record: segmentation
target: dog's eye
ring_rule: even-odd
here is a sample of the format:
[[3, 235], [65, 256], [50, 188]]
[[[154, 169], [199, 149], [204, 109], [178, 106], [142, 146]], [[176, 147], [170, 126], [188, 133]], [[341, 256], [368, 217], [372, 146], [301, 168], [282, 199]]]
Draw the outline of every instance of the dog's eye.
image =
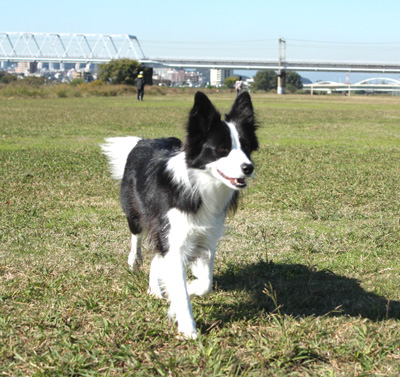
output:
[[221, 153], [228, 154], [229, 150], [224, 146], [218, 146], [216, 149], [218, 153]]

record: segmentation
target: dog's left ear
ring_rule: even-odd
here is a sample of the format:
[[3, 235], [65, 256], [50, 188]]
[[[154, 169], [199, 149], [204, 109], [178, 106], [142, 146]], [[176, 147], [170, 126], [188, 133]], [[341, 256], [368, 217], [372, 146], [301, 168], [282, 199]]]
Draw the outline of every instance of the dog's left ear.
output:
[[255, 132], [258, 127], [256, 123], [253, 107], [250, 96], [248, 92], [242, 92], [236, 99], [229, 113], [225, 114], [225, 118], [226, 122], [230, 122], [234, 123], [237, 128], [241, 129], [245, 133], [248, 140], [251, 141], [251, 149], [254, 151], [258, 149], [258, 142], [256, 137]]
[[252, 104], [250, 96], [247, 92], [242, 92], [236, 99], [229, 113], [225, 115], [226, 121], [229, 122], [234, 122], [241, 125], [246, 126], [252, 126], [255, 122], [254, 117], [254, 113]]

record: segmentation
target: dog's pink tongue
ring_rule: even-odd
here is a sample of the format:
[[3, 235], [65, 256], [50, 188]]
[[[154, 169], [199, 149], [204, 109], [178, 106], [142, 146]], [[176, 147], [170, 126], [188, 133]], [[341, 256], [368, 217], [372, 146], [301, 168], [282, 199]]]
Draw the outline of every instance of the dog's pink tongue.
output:
[[243, 188], [246, 187], [246, 179], [244, 178], [233, 178], [229, 177], [223, 173], [219, 170], [218, 169], [218, 173], [223, 177], [228, 180], [234, 186], [239, 188]]

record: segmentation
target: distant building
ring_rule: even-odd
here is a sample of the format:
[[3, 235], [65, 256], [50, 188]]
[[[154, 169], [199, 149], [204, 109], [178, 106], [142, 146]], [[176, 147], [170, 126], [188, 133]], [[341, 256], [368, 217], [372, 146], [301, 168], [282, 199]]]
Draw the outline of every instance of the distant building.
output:
[[190, 83], [194, 85], [197, 85], [199, 81], [199, 76], [198, 72], [194, 71], [188, 71], [190, 72], [185, 72], [184, 78], [186, 83]]
[[154, 68], [153, 71], [153, 78], [154, 82], [161, 84], [167, 84], [169, 85], [174, 83], [178, 83], [182, 84], [184, 81], [184, 70], [177, 71], [177, 70], [170, 68]]
[[210, 85], [212, 86], [219, 87], [223, 85], [226, 78], [233, 76], [233, 70], [229, 69], [211, 69], [210, 72]]
[[155, 68], [153, 71], [153, 80], [160, 85], [164, 85], [181, 86], [185, 85], [194, 86], [198, 86], [200, 82], [200, 72], [193, 70], [186, 70], [182, 69], [178, 70], [171, 68]]
[[91, 72], [81, 71], [76, 71], [74, 72], [73, 73], [73, 78], [76, 79], [82, 79], [86, 82], [91, 82], [94, 80], [93, 76]]
[[160, 85], [183, 86], [189, 86], [198, 87], [207, 85], [207, 83], [213, 86], [220, 87], [224, 85], [225, 78], [233, 76], [233, 70], [227, 69], [202, 69], [198, 70], [192, 69], [181, 69], [179, 70], [171, 68], [154, 68], [153, 73], [153, 79], [156, 84]]
[[37, 62], [18, 62], [17, 66], [15, 69], [15, 73], [24, 74], [32, 74], [36, 72], [37, 72]]

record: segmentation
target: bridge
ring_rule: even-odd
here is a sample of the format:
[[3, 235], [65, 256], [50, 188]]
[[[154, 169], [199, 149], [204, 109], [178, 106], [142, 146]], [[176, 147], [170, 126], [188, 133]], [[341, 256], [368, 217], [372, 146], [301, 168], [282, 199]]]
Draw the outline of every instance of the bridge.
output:
[[36, 62], [82, 63], [106, 63], [113, 59], [128, 58], [136, 60], [142, 59], [144, 55], [137, 37], [130, 35], [82, 34], [40, 33], [0, 32], [0, 61], [25, 62], [23, 61]]
[[387, 73], [400, 73], [400, 64], [386, 63], [368, 63], [346, 62], [329, 62], [317, 61], [313, 62], [305, 61], [290, 61], [268, 60], [234, 60], [212, 59], [192, 59], [158, 58], [146, 59], [144, 58], [139, 61], [145, 65], [151, 67], [191, 68], [225, 69], [248, 70], [274, 70], [297, 71], [311, 71], [364, 72]]
[[378, 92], [391, 92], [400, 93], [400, 81], [395, 79], [389, 78], [385, 78], [377, 77], [364, 80], [354, 84], [340, 83], [329, 81], [321, 81], [316, 83], [308, 84], [303, 84], [303, 89], [312, 92], [317, 91], [330, 93], [335, 92], [345, 92], [349, 93], [353, 91], [363, 91], [371, 93]]
[[[286, 43], [283, 39], [279, 39], [279, 55], [278, 59], [263, 60], [195, 59], [156, 57], [146, 57], [136, 36], [124, 34], [120, 35], [96, 34], [31, 33], [8, 32], [0, 32], [0, 62], [46, 62], [95, 64], [106, 63], [114, 59], [127, 58], [138, 60], [143, 66], [154, 67], [224, 69], [249, 70], [277, 70], [279, 78], [278, 91], [280, 87], [284, 89], [285, 85], [285, 71], [316, 71], [349, 72], [396, 73], [400, 74], [400, 63], [347, 62], [305, 61], [290, 61], [286, 59]], [[281, 50], [282, 45], [285, 50], [284, 55]]]

